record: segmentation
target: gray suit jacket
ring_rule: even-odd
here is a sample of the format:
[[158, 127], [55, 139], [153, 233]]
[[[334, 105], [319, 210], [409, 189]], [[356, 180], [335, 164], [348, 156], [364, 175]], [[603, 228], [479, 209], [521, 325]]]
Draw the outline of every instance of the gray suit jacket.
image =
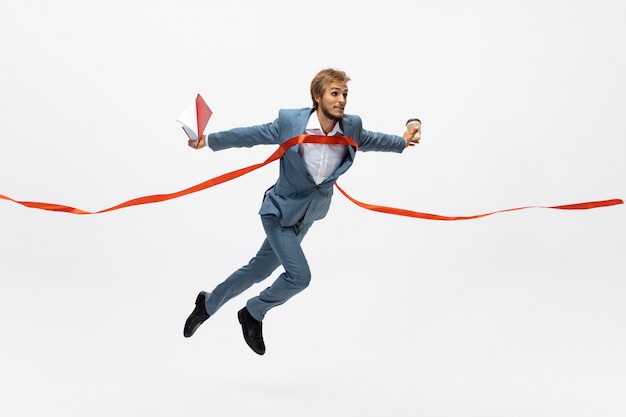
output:
[[[342, 164], [321, 184], [316, 184], [306, 168], [296, 145], [288, 149], [281, 159], [279, 177], [276, 183], [266, 191], [259, 213], [259, 215], [272, 214], [279, 218], [282, 226], [288, 227], [301, 223], [309, 223], [324, 218], [328, 212], [333, 192], [333, 186], [339, 176], [348, 170], [354, 161], [355, 150], [350, 146], [348, 155]], [[292, 138], [303, 134], [309, 117], [314, 109], [304, 108], [293, 110], [280, 110], [277, 119], [270, 123], [209, 134], [207, 138], [208, 146], [215, 151], [235, 147], [249, 147], [262, 144], [270, 144], [279, 145]], [[364, 130], [359, 116], [345, 114], [341, 125], [345, 135], [356, 141], [360, 151], [384, 151], [401, 153], [406, 148], [406, 142], [403, 137]]]

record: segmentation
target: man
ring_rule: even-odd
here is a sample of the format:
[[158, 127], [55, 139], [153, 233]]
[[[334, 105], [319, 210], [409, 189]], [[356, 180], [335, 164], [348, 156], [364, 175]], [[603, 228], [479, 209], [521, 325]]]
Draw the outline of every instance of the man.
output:
[[[257, 254], [249, 263], [233, 273], [210, 293], [202, 291], [197, 295], [195, 307], [184, 325], [184, 337], [191, 337], [199, 326], [219, 309], [226, 302], [255, 284], [266, 279], [281, 265], [285, 270], [272, 285], [248, 301], [238, 314], [245, 341], [254, 352], [260, 355], [266, 353], [262, 332], [262, 322], [268, 310], [285, 302], [308, 286], [312, 275], [300, 244], [313, 222], [324, 218], [330, 206], [334, 182], [352, 165], [355, 155], [355, 148], [346, 144], [301, 143], [286, 150], [280, 161], [280, 173], [277, 182], [266, 192], [259, 212], [266, 237]], [[280, 110], [278, 118], [271, 123], [210, 134], [197, 141], [190, 141], [189, 145], [197, 149], [208, 145], [214, 151], [235, 147], [249, 147], [261, 144], [282, 144], [292, 138], [303, 134], [348, 137], [355, 141], [360, 151], [384, 151], [401, 153], [405, 148], [419, 142], [421, 126], [407, 128], [403, 137], [364, 130], [359, 116], [343, 114], [347, 102], [349, 77], [342, 70], [324, 69], [315, 76], [310, 87], [313, 107], [294, 110]]]

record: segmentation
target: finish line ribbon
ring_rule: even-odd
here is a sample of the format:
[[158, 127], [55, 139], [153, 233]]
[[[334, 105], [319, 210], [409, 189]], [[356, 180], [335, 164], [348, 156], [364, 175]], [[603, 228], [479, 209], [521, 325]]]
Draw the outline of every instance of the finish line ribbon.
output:
[[[298, 144], [305, 143], [317, 143], [343, 145], [351, 146], [358, 150], [358, 145], [353, 139], [343, 136], [321, 136], [304, 134], [290, 139], [280, 145], [278, 149], [263, 162], [233, 171], [213, 178], [196, 185], [174, 193], [149, 195], [133, 199], [99, 211], [92, 212], [64, 205], [41, 202], [35, 202], [19, 201], [0, 194], [0, 199], [8, 200], [29, 208], [51, 211], [64, 212], [74, 214], [100, 214], [128, 207], [165, 201], [201, 191], [237, 178], [267, 165], [281, 158], [288, 149]], [[383, 213], [430, 220], [441, 220], [448, 221], [477, 219], [499, 213], [515, 211], [531, 208], [544, 208], [564, 210], [584, 210], [623, 204], [622, 199], [614, 199], [555, 206], [527, 206], [507, 209], [486, 213], [468, 216], [447, 216], [418, 212], [397, 208], [369, 204], [358, 201], [346, 193], [339, 185], [335, 184], [336, 188], [347, 198], [358, 206], [369, 210]]]
[[409, 210], [383, 206], [374, 205], [360, 202], [349, 195], [337, 184], [335, 184], [338, 190], [346, 197], [355, 204], [362, 208], [383, 213], [423, 219], [448, 221], [477, 219], [499, 213], [509, 212], [532, 208], [541, 208], [567, 210], [583, 210], [616, 205], [623, 204], [622, 199], [613, 199], [600, 201], [588, 202], [556, 206], [527, 206], [507, 209], [486, 213], [468, 216], [446, 216], [434, 214], [411, 211]]

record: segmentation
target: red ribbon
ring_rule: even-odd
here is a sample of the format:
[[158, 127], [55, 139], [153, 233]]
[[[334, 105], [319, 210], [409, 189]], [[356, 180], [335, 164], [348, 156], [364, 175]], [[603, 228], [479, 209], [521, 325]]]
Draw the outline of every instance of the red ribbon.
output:
[[566, 210], [582, 210], [623, 204], [622, 199], [615, 199], [556, 206], [527, 206], [507, 209], [486, 213], [468, 216], [446, 216], [435, 214], [425, 213], [390, 207], [369, 204], [358, 201], [346, 193], [339, 185], [335, 184], [339, 191], [351, 201], [361, 207], [370, 210], [384, 213], [416, 218], [435, 220], [451, 221], [456, 220], [467, 220], [480, 218], [492, 215], [498, 213], [508, 212], [532, 208], [542, 208]]
[[[343, 136], [333, 136], [299, 135], [281, 144], [278, 149], [263, 162], [218, 176], [196, 185], [174, 193], [152, 195], [136, 198], [102, 210], [92, 212], [68, 206], [42, 202], [34, 202], [18, 201], [14, 199], [0, 194], [0, 199], [8, 200], [29, 208], [78, 214], [96, 214], [108, 212], [128, 207], [165, 201], [200, 191], [237, 178], [262, 167], [281, 158], [288, 149], [298, 144], [305, 143], [318, 143], [344, 145], [351, 146], [358, 150], [358, 145], [353, 139]], [[338, 190], [351, 201], [362, 208], [383, 213], [432, 220], [469, 220], [488, 216], [493, 214], [514, 211], [530, 208], [545, 208], [567, 210], [582, 210], [623, 204], [622, 199], [615, 199], [556, 206], [528, 206], [508, 209], [470, 216], [445, 216], [418, 212], [396, 208], [363, 203], [349, 196], [339, 185], [335, 184]]]

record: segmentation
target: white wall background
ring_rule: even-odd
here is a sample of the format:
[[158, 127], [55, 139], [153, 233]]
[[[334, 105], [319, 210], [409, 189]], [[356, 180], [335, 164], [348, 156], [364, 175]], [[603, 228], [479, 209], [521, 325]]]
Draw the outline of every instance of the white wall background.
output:
[[[259, 358], [244, 344], [235, 312], [265, 285], [260, 285], [225, 306], [190, 339], [182, 338], [182, 327], [199, 289], [209, 290], [253, 255], [264, 236], [256, 214], [263, 191], [275, 180], [277, 166], [270, 166], [233, 182], [177, 200], [92, 216], [45, 212], [0, 200], [0, 415], [13, 416], [399, 416], [626, 416], [626, 304], [626, 219], [624, 206], [577, 212], [533, 209], [464, 222], [433, 222], [366, 212], [337, 194], [329, 217], [316, 225], [304, 243], [314, 275], [311, 288], [269, 313], [264, 326], [268, 353]], [[21, 200], [47, 201], [96, 211], [138, 196], [176, 191], [238, 167], [262, 161], [273, 149], [264, 147], [215, 153], [190, 150], [175, 118], [199, 92], [214, 110], [209, 131], [272, 121], [280, 108], [309, 106], [308, 82], [319, 69], [332, 65], [351, 75], [348, 112], [361, 115], [367, 129], [401, 134], [407, 117], [423, 119], [423, 144], [402, 154], [362, 154], [339, 183], [355, 197], [367, 202], [449, 215], [466, 215], [524, 205], [551, 205], [625, 197], [626, 13], [620, 1], [362, 1], [72, 1], [0, 0], [0, 193]]]

